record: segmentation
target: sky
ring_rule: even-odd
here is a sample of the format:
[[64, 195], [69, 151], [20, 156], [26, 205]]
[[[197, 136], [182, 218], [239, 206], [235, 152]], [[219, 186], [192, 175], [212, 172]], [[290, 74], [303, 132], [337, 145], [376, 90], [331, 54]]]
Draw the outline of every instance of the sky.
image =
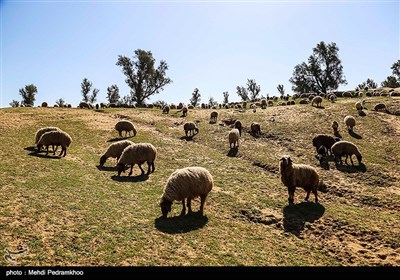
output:
[[176, 104], [180, 102], [188, 103], [194, 88], [200, 89], [201, 101], [207, 103], [210, 97], [222, 103], [224, 90], [229, 92], [229, 101], [241, 101], [236, 92], [236, 86], [245, 86], [248, 79], [254, 79], [261, 87], [261, 95], [278, 95], [277, 84], [283, 84], [287, 93], [292, 94], [290, 80], [295, 66], [306, 60], [312, 53], [312, 49], [321, 41], [328, 43], [335, 42], [339, 48], [339, 55], [348, 84], [340, 86], [339, 90], [353, 89], [369, 77], [379, 84], [391, 74], [391, 65], [400, 58], [400, 1], [216, 1], [53, 1], [32, 1], [2, 0], [0, 4], [1, 14], [1, 84], [0, 107], [8, 107], [13, 99], [20, 101], [19, 89], [29, 84], [35, 84], [38, 89], [35, 105], [40, 105], [44, 100], [52, 106], [59, 97], [76, 107], [82, 99], [80, 83], [87, 77], [99, 91], [97, 102], [106, 102], [107, 86], [118, 84], [121, 96], [127, 95], [130, 90], [120, 69], [116, 64], [119, 54], [133, 58], [135, 49], [151, 51], [157, 63], [164, 59], [170, 67], [166, 74], [174, 81], [158, 94], [151, 97], [148, 103], [160, 100]]

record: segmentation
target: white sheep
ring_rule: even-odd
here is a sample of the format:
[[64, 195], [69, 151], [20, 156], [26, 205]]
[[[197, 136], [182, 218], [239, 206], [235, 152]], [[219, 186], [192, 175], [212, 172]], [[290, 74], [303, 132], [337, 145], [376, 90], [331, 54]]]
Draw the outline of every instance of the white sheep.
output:
[[120, 137], [122, 137], [122, 131], [125, 131], [125, 138], [129, 132], [129, 136], [131, 135], [131, 131], [133, 132], [133, 136], [136, 136], [137, 132], [136, 128], [135, 127], [132, 122], [131, 122], [127, 120], [121, 120], [116, 123], [115, 128], [118, 132]]
[[147, 161], [148, 169], [147, 175], [155, 171], [155, 167], [154, 162], [156, 158], [157, 152], [156, 148], [152, 144], [148, 143], [139, 143], [128, 146], [124, 149], [119, 159], [117, 164], [118, 176], [125, 171], [125, 165], [131, 165], [130, 172], [128, 176], [131, 176], [133, 172], [133, 166], [137, 163], [143, 176], [144, 171], [140, 165]]
[[64, 158], [66, 155], [67, 147], [69, 147], [72, 142], [72, 139], [69, 134], [63, 131], [59, 130], [53, 130], [55, 131], [50, 131], [43, 134], [40, 138], [37, 144], [38, 149], [38, 151], [40, 146], [46, 146], [46, 155], [48, 155], [48, 149], [51, 144], [53, 147], [53, 156], [55, 153], [54, 146], [61, 146], [62, 148], [61, 153], [58, 155], [61, 156], [64, 152]]
[[[35, 134], [35, 144], [37, 147], [39, 153], [41, 150], [41, 146], [39, 146], [37, 145], [41, 136], [45, 133], [51, 131], [62, 130], [57, 127], [46, 127], [39, 129]], [[54, 146], [53, 145], [53, 152], [54, 152], [58, 149], [54, 150]]]
[[239, 142], [240, 134], [238, 129], [236, 128], [235, 128], [230, 131], [228, 136], [229, 140], [230, 148], [232, 148], [232, 144], [233, 144], [233, 148], [237, 147], [235, 146], [239, 147]]
[[354, 164], [352, 159], [352, 155], [355, 155], [359, 163], [360, 164], [362, 160], [362, 156], [358, 148], [355, 144], [348, 141], [337, 141], [332, 147], [332, 154], [334, 155], [336, 163], [340, 162], [341, 166], [343, 164], [342, 160], [342, 156], [346, 155], [345, 163], [348, 165], [347, 160], [350, 155], [350, 160], [353, 166]]
[[110, 144], [105, 153], [101, 156], [100, 161], [100, 166], [103, 166], [106, 161], [109, 157], [116, 158], [117, 160], [118, 161], [124, 149], [129, 146], [133, 144], [135, 144], [131, 141], [127, 140], [123, 140]]
[[344, 118], [344, 121], [349, 131], [353, 131], [353, 127], [356, 125], [356, 121], [354, 117], [350, 115], [349, 115]]
[[171, 208], [173, 201], [182, 201], [182, 208], [181, 215], [186, 215], [185, 199], [187, 199], [188, 214], [192, 212], [191, 205], [191, 200], [199, 196], [201, 200], [200, 207], [200, 213], [203, 215], [205, 201], [214, 184], [213, 178], [209, 171], [202, 167], [198, 167], [189, 167], [178, 169], [172, 173], [167, 182], [160, 203], [162, 214], [165, 219], [171, 210]]

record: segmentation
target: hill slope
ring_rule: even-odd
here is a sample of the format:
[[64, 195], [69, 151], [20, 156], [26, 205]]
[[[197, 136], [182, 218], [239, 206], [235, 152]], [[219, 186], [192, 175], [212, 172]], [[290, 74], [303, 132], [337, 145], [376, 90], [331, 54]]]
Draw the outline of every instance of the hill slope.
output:
[[[332, 104], [324, 101], [324, 110], [305, 105], [268, 108], [264, 110], [240, 112], [232, 109], [219, 111], [218, 124], [208, 124], [211, 110], [191, 110], [185, 120], [175, 109], [168, 115], [163, 115], [160, 110], [140, 109], [107, 109], [103, 111], [47, 108], [0, 109], [0, 158], [0, 221], [1, 229], [0, 250], [17, 248], [20, 243], [28, 245], [29, 253], [17, 257], [17, 265], [251, 265], [259, 266], [280, 265], [400, 265], [400, 169], [399, 165], [400, 121], [398, 116], [366, 110], [366, 116], [358, 116], [354, 108], [354, 98]], [[158, 204], [167, 178], [175, 169], [195, 165], [204, 166], [214, 175], [215, 185], [206, 202], [205, 216], [178, 217], [181, 207], [180, 203], [173, 203], [172, 218], [163, 221]], [[149, 142], [157, 147], [156, 171], [147, 178], [137, 177], [139, 170], [136, 165], [132, 178], [118, 177], [114, 168], [115, 160], [109, 159], [103, 169], [96, 168], [100, 157], [112, 140], [118, 136], [113, 127], [120, 116], [132, 119], [138, 130], [138, 135], [130, 140], [137, 142]], [[320, 204], [302, 202], [306, 193], [301, 189], [296, 189], [295, 206], [289, 207], [287, 203], [287, 191], [280, 181], [278, 174], [278, 161], [282, 154], [289, 154], [295, 162], [315, 166], [327, 188], [327, 193], [320, 193]], [[320, 168], [310, 139], [317, 133], [332, 134], [331, 123], [334, 119], [339, 122], [339, 130], [344, 139], [356, 143], [362, 151], [364, 167], [338, 167], [331, 161], [326, 169]], [[69, 133], [74, 140], [65, 157], [60, 159], [38, 156], [32, 149], [35, 131], [43, 126], [57, 126]], [[227, 137], [230, 120], [240, 119], [247, 128], [252, 121], [261, 122], [263, 134], [257, 139], [245, 131], [237, 154], [230, 152]], [[200, 133], [190, 141], [185, 140], [182, 123], [186, 120], [199, 121]], [[356, 134], [352, 136], [344, 128], [343, 119], [349, 113], [357, 118]], [[374, 98], [370, 107], [382, 100], [399, 108], [400, 98]], [[191, 206], [197, 212], [199, 205], [198, 198]], [[0, 265], [12, 265], [2, 258]]]

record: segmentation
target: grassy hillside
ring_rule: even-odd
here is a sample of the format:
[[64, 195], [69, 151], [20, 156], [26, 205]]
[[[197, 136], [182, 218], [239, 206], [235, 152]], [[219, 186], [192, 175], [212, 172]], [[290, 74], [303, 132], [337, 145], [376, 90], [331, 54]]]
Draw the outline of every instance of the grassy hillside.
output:
[[[216, 124], [209, 124], [210, 110], [189, 110], [189, 116], [183, 119], [180, 112], [173, 110], [166, 116], [156, 109], [120, 109], [92, 110], [45, 108], [0, 109], [0, 232], [0, 253], [6, 249], [15, 250], [21, 243], [29, 246], [29, 252], [17, 256], [16, 265], [188, 265], [234, 266], [317, 265], [400, 265], [400, 120], [398, 116], [366, 110], [366, 116], [359, 116], [354, 107], [354, 98], [333, 103], [323, 102], [324, 110], [305, 105], [266, 108], [257, 112], [219, 109], [220, 115]], [[158, 204], [167, 178], [175, 169], [195, 165], [206, 167], [214, 175], [215, 185], [206, 202], [204, 218], [198, 215], [179, 217], [181, 203], [174, 203], [168, 219], [162, 219]], [[140, 171], [136, 165], [132, 178], [116, 177], [115, 159], [109, 159], [102, 170], [97, 167], [101, 155], [118, 133], [112, 128], [121, 115], [133, 121], [138, 129], [138, 135], [130, 139], [135, 142], [150, 142], [157, 148], [156, 171], [147, 178], [138, 176]], [[287, 193], [278, 176], [278, 161], [282, 154], [289, 154], [295, 163], [305, 163], [316, 167], [327, 188], [327, 193], [320, 193], [320, 204], [302, 202], [306, 193], [298, 188], [295, 194], [295, 206], [288, 206]], [[311, 140], [315, 133], [332, 134], [331, 123], [337, 119], [342, 137], [357, 144], [360, 148], [365, 166], [358, 167], [336, 166], [332, 161], [322, 169], [315, 158]], [[57, 126], [69, 133], [74, 140], [65, 158], [51, 157], [36, 154], [33, 149], [35, 130], [45, 126]], [[227, 136], [231, 121], [239, 118], [246, 127], [237, 153], [230, 151]], [[187, 120], [199, 121], [200, 133], [190, 141], [184, 138], [183, 122]], [[400, 97], [373, 97], [367, 107], [372, 110], [374, 104], [382, 101], [399, 109]], [[354, 135], [350, 135], [344, 127], [343, 118], [350, 113], [358, 119]], [[247, 132], [252, 120], [261, 123], [263, 135], [257, 139]], [[199, 199], [192, 203], [194, 211], [198, 211]], [[0, 265], [13, 265], [1, 258]]]

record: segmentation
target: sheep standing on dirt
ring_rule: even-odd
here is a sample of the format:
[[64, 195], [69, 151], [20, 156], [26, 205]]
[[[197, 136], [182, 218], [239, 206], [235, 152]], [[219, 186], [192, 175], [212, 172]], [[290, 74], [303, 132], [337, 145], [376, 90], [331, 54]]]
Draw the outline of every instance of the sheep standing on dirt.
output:
[[252, 122], [250, 126], [250, 129], [253, 134], [253, 135], [258, 136], [262, 135], [261, 134], [261, 129], [260, 124], [256, 122]]
[[136, 128], [134, 127], [133, 123], [127, 120], [122, 120], [116, 123], [115, 128], [118, 132], [120, 137], [122, 137], [122, 131], [125, 131], [125, 137], [129, 134], [130, 137], [131, 133], [129, 132], [133, 131], [133, 136], [136, 136], [137, 132]]
[[191, 122], [186, 122], [184, 125], [184, 129], [186, 137], [188, 137], [188, 134], [192, 136], [194, 135], [194, 130], [196, 133], [196, 135], [199, 131], [199, 130], [196, 124], [197, 123]]
[[329, 135], [321, 134], [319, 134], [314, 137], [312, 141], [314, 147], [316, 148], [317, 152], [320, 147], [320, 146], [324, 146], [328, 150], [329, 154], [332, 154], [331, 148], [334, 143], [336, 142], [335, 138]]
[[308, 165], [300, 164], [293, 164], [292, 160], [288, 155], [284, 155], [280, 160], [279, 168], [280, 176], [282, 182], [288, 189], [289, 199], [288, 197], [289, 204], [294, 204], [294, 194], [296, 187], [302, 187], [307, 193], [305, 200], [309, 199], [310, 191], [314, 194], [316, 204], [318, 201], [318, 197], [317, 192], [319, 185], [319, 176], [315, 168]]
[[239, 142], [240, 134], [238, 129], [236, 128], [235, 128], [230, 131], [228, 136], [229, 140], [230, 148], [232, 148], [232, 144], [233, 144], [233, 148], [239, 147]]
[[143, 176], [144, 171], [140, 165], [147, 161], [148, 168], [147, 175], [155, 171], [155, 167], [154, 162], [156, 158], [157, 152], [156, 148], [152, 144], [148, 143], [140, 143], [127, 146], [123, 151], [119, 159], [117, 164], [118, 176], [125, 170], [125, 165], [131, 165], [130, 172], [128, 176], [131, 176], [133, 172], [133, 166], [137, 163]]
[[66, 155], [67, 147], [69, 147], [72, 142], [72, 138], [66, 132], [59, 130], [53, 130], [55, 131], [50, 131], [43, 134], [40, 138], [37, 144], [38, 149], [38, 151], [40, 146], [46, 146], [46, 157], [48, 154], [48, 149], [51, 144], [53, 147], [53, 155], [55, 155], [54, 145], [55, 146], [61, 146], [62, 148], [61, 153], [58, 155], [60, 156], [64, 153], [63, 157], [67, 156]]
[[361, 164], [362, 158], [362, 156], [357, 146], [354, 144], [348, 141], [339, 141], [332, 146], [332, 153], [333, 153], [335, 157], [335, 161], [337, 164], [339, 159], [341, 165], [343, 164], [342, 160], [342, 156], [346, 155], [345, 163], [348, 165], [347, 160], [350, 155], [350, 160], [353, 166], [354, 164], [352, 159], [352, 155], [355, 155], [357, 159], [359, 164]]
[[238, 129], [239, 130], [239, 134], [241, 137], [242, 127], [243, 127], [241, 122], [240, 120], [236, 120], [234, 124], [234, 128]]
[[349, 115], [344, 118], [344, 121], [349, 131], [353, 131], [353, 127], [356, 125], [356, 121], [354, 117]]
[[317, 104], [317, 107], [321, 107], [321, 104], [323, 100], [324, 99], [320, 96], [315, 96], [312, 100], [312, 104], [310, 105], [314, 106], [312, 105]]
[[211, 112], [210, 118], [210, 122], [216, 123], [217, 122], [218, 112], [216, 111], [212, 111], [214, 112]]
[[187, 199], [188, 214], [192, 213], [191, 204], [191, 200], [199, 196], [201, 200], [200, 205], [200, 214], [203, 215], [205, 201], [214, 184], [212, 176], [208, 170], [202, 167], [185, 167], [187, 168], [179, 169], [172, 173], [167, 182], [160, 203], [160, 205], [163, 217], [166, 218], [171, 209], [173, 201], [182, 201], [182, 207], [181, 216], [186, 215], [185, 199]]
[[[40, 138], [43, 134], [47, 132], [52, 131], [61, 130], [57, 127], [46, 127], [39, 129], [35, 134], [35, 144], [37, 147], [39, 153], [41, 151], [41, 146], [39, 146], [38, 143]], [[55, 152], [54, 147], [53, 145], [53, 152]], [[56, 149], [57, 151], [57, 148]]]
[[188, 113], [188, 107], [187, 106], [183, 106], [182, 109], [182, 113], [184, 117], [186, 117]]
[[109, 157], [116, 158], [118, 162], [120, 156], [125, 148], [135, 143], [131, 142], [133, 141], [126, 140], [122, 140], [124, 141], [119, 141], [112, 144], [108, 147], [105, 153], [101, 156], [100, 161], [100, 166], [103, 166], [106, 161]]

